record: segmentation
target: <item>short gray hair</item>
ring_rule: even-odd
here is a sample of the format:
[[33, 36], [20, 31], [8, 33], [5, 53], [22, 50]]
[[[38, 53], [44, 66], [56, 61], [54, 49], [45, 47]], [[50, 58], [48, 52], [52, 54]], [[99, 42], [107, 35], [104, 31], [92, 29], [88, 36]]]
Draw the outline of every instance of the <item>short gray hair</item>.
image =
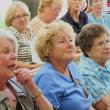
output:
[[17, 53], [18, 48], [18, 44], [16, 39], [14, 35], [13, 34], [12, 35], [10, 31], [9, 33], [9, 31], [4, 29], [0, 29], [0, 38], [5, 38], [10, 41], [12, 42], [15, 47], [16, 53]]

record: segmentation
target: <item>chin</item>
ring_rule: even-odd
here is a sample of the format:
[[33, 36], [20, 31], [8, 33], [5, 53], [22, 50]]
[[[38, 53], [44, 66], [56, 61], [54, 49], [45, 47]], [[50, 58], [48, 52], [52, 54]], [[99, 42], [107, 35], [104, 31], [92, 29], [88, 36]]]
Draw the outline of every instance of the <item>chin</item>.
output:
[[104, 58], [106, 59], [106, 61], [110, 60], [110, 57]]
[[74, 57], [70, 57], [72, 58], [68, 58], [66, 59], [70, 62], [74, 60]]
[[14, 77], [14, 73], [12, 72], [10, 73], [9, 74], [9, 79]]

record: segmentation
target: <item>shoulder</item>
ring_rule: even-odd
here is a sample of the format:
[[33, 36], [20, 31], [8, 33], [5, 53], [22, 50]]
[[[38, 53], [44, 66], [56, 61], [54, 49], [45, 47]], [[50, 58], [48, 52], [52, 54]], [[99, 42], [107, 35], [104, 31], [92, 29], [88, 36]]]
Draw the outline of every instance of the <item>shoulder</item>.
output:
[[87, 15], [84, 11], [81, 11], [80, 14], [84, 16], [88, 16]]
[[[6, 110], [6, 108], [9, 108], [9, 101], [7, 97], [5, 96], [4, 95], [0, 90], [0, 110]], [[13, 110], [11, 107], [10, 110]]]
[[80, 14], [80, 16], [87, 18], [87, 14], [83, 11], [81, 11]]
[[88, 13], [87, 15], [89, 20], [93, 19], [94, 17], [92, 13]]
[[34, 75], [35, 82], [38, 82], [42, 80], [46, 81], [51, 78], [52, 79], [54, 77], [51, 77], [55, 75], [53, 74], [55, 70], [54, 69], [50, 63], [46, 63], [44, 64], [43, 64], [37, 72], [35, 76]]
[[[9, 83], [12, 87], [16, 94], [16, 96], [21, 105], [22, 106], [26, 106], [28, 108], [35, 110], [34, 105], [34, 101], [32, 97], [33, 97], [30, 91], [21, 85], [17, 83], [16, 79], [15, 78], [11, 78], [13, 79], [9, 80]], [[27, 101], [28, 99], [28, 103]], [[37, 109], [37, 106], [36, 107]]]
[[89, 73], [93, 71], [90, 70], [92, 70], [94, 66], [95, 68], [94, 62], [90, 59], [82, 55], [80, 58], [80, 61], [78, 65], [78, 68], [81, 74], [91, 74]]
[[107, 20], [105, 21], [109, 23], [110, 21], [110, 14], [104, 13], [104, 19]]
[[31, 26], [32, 25], [37, 21], [37, 16], [35, 16], [30, 22]]
[[68, 21], [71, 17], [68, 11], [61, 19], [61, 20]]

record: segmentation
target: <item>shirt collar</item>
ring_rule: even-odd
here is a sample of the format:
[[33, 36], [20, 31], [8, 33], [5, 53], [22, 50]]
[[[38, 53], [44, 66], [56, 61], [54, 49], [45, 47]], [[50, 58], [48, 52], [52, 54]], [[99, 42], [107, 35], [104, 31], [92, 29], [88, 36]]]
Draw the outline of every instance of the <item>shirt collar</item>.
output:
[[[105, 71], [110, 70], [110, 66], [107, 65], [110, 65], [110, 60], [108, 63], [107, 61], [104, 67], [102, 67], [93, 60], [89, 58], [84, 56], [83, 54], [80, 59], [81, 63], [81, 65], [84, 65], [82, 66], [88, 69], [89, 69], [93, 68], [94, 69], [92, 70], [96, 72], [92, 72], [88, 73], [87, 71], [85, 74], [90, 74], [91, 73], [91, 75], [93, 75], [97, 74], [95, 73], [99, 71]], [[93, 74], [93, 73], [94, 73], [95, 74]]]
[[7, 98], [0, 90], [0, 102], [5, 99]]

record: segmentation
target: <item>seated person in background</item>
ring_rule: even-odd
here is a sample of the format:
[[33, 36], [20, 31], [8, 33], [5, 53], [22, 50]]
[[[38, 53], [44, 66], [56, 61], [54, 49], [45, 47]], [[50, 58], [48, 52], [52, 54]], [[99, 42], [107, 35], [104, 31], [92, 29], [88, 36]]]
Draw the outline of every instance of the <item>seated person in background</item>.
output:
[[[53, 108], [51, 104], [49, 102], [43, 95], [36, 85], [35, 84], [31, 75], [29, 74], [32, 72], [28, 69], [24, 68], [15, 69], [16, 59], [16, 55], [17, 45], [15, 37], [10, 33], [7, 31], [0, 31], [0, 110], [38, 110], [37, 105], [39, 108], [39, 110], [53, 110]], [[16, 74], [16, 78], [12, 79], [11, 78], [15, 77]], [[36, 108], [35, 105], [35, 104], [37, 104]], [[17, 82], [15, 81], [17, 78]], [[22, 84], [23, 86], [19, 85]], [[33, 99], [32, 97], [33, 95]]]
[[37, 64], [29, 64], [33, 62], [32, 60], [32, 56], [30, 44], [33, 40], [35, 36], [31, 29], [28, 25], [29, 25], [30, 13], [28, 7], [23, 3], [19, 1], [16, 1], [12, 2], [12, 3], [7, 11], [5, 19], [5, 23], [7, 27], [7, 28], [16, 38], [18, 42], [18, 53], [17, 58], [18, 62], [17, 63], [17, 67], [26, 67], [31, 69], [34, 68], [39, 67], [39, 65]]
[[36, 34], [37, 36], [38, 31], [43, 27], [48, 24], [54, 21], [59, 14], [60, 11], [62, 6], [63, 2], [62, 0], [40, 0], [40, 2], [38, 8], [38, 15], [37, 15], [31, 20], [30, 24], [33, 30]]
[[110, 15], [105, 13], [104, 12], [104, 1], [102, 0], [90, 0], [91, 2], [90, 6], [92, 10], [92, 12], [88, 14], [88, 22], [94, 24], [100, 24], [106, 27], [110, 30]]
[[[75, 39], [75, 45], [78, 46], [77, 40], [77, 34], [79, 34], [80, 30], [81, 32], [82, 27], [88, 23], [88, 19], [86, 13], [83, 11], [81, 11], [82, 7], [84, 1], [82, 0], [67, 0], [68, 4], [68, 12], [63, 16], [65, 17], [60, 18], [71, 25], [73, 29], [76, 34], [76, 39], [75, 37], [76, 41]], [[76, 50], [77, 55], [77, 59], [75, 60], [79, 61], [79, 59], [81, 52], [79, 48], [80, 47], [77, 47]]]
[[40, 31], [36, 40], [36, 44], [35, 48], [41, 60], [45, 62], [38, 71], [34, 78], [35, 80], [36, 85], [40, 88], [47, 99], [52, 103], [54, 108], [58, 110], [90, 110], [91, 102], [92, 102], [90, 94], [88, 93], [83, 84], [85, 84], [84, 83], [74, 63], [73, 64], [73, 60], [75, 57], [75, 48], [73, 39], [75, 36], [75, 34], [71, 26], [67, 23], [60, 20], [59, 20], [52, 23]]
[[93, 99], [93, 104], [96, 109], [97, 110], [110, 110], [110, 59], [110, 37], [108, 32], [102, 25], [94, 24], [89, 24], [85, 26], [84, 27], [79, 35], [79, 37], [78, 42], [81, 49], [83, 53], [83, 54], [80, 59], [79, 66], [78, 65], [79, 70], [83, 77], [85, 82], [85, 84], [88, 90], [91, 94]]
[[83, 0], [67, 0], [68, 2], [68, 11], [64, 17], [61, 19], [64, 20], [66, 22], [67, 22], [72, 25], [72, 27], [76, 34], [77, 33], [78, 34], [81, 30], [82, 27], [88, 23], [88, 19], [86, 13], [82, 11], [81, 11], [83, 3]]

